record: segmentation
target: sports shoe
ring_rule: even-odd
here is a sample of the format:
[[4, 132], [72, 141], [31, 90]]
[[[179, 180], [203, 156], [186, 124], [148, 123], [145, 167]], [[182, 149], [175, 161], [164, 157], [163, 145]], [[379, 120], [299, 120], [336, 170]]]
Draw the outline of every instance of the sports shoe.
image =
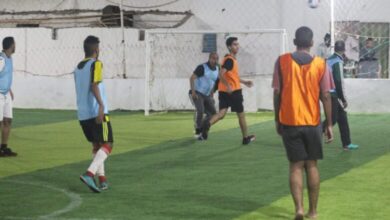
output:
[[199, 138], [201, 135], [201, 129], [198, 129], [198, 127], [195, 131], [194, 139], [195, 137], [195, 139], [199, 139]]
[[85, 174], [84, 174], [80, 176], [80, 180], [89, 187], [92, 191], [96, 193], [100, 193], [100, 189], [96, 186], [96, 184], [94, 180], [95, 179]]
[[201, 134], [200, 138], [197, 139], [199, 140], [207, 140], [208, 138], [208, 134], [210, 127], [211, 126], [209, 121], [208, 120], [204, 120], [206, 121], [203, 121], [201, 130]]
[[100, 190], [107, 190], [108, 189], [108, 185], [107, 181], [103, 181], [105, 182], [100, 182]]
[[0, 148], [0, 157], [13, 157], [17, 156], [17, 153], [12, 151], [10, 148], [6, 147], [4, 148]]
[[350, 144], [346, 147], [350, 150], [353, 150], [359, 148], [359, 145], [354, 144]]
[[242, 143], [243, 145], [247, 145], [255, 140], [255, 135], [250, 135], [244, 138], [243, 139]]

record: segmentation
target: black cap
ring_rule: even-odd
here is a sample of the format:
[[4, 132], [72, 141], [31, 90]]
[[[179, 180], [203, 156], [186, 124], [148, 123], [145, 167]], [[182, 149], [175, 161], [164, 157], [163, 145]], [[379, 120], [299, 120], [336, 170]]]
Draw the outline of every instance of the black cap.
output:
[[345, 45], [344, 41], [343, 41], [339, 40], [341, 41], [336, 41], [335, 44], [335, 51], [338, 52], [344, 52], [345, 50]]

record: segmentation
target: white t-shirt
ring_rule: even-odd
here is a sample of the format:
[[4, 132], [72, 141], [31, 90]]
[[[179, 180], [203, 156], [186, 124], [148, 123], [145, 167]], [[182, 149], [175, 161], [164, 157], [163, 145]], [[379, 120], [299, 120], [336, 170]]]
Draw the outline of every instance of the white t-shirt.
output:
[[345, 50], [346, 48], [345, 54], [348, 59], [356, 61], [359, 61], [359, 41], [357, 38], [350, 36], [349, 35], [345, 41]]

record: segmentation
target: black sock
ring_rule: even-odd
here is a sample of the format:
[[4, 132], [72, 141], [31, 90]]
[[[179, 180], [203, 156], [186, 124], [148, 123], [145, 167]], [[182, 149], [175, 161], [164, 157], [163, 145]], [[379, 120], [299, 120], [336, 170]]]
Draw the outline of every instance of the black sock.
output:
[[1, 143], [0, 148], [3, 149], [7, 148], [7, 144], [2, 144]]

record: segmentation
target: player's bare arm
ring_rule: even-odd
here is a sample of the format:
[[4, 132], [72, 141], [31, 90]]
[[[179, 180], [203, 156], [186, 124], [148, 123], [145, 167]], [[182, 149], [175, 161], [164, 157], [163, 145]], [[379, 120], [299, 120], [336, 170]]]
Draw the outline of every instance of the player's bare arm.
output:
[[278, 90], [274, 90], [273, 100], [274, 106], [275, 122], [276, 130], [279, 135], [281, 135], [282, 131], [281, 130], [281, 125], [279, 120], [280, 102], [281, 101], [280, 96], [280, 91]]
[[240, 79], [240, 83], [241, 83], [250, 88], [253, 86], [253, 81], [249, 80], [246, 80]]
[[323, 106], [326, 118], [327, 124], [325, 131], [325, 134], [327, 138], [326, 143], [329, 143], [333, 141], [333, 131], [332, 126], [333, 128], [332, 119], [332, 107], [331, 96], [329, 92], [322, 92], [320, 97], [321, 101], [323, 104]]
[[227, 71], [227, 69], [223, 68], [222, 67], [219, 73], [219, 76], [220, 82], [224, 84], [226, 86], [227, 90], [227, 91], [230, 95], [232, 92], [232, 90], [230, 86], [227, 82], [224, 76]]
[[99, 111], [98, 115], [96, 119], [96, 122], [99, 124], [103, 122], [104, 114], [104, 105], [100, 94], [100, 90], [98, 86], [99, 82], [92, 84], [92, 92], [96, 99], [99, 105]]
[[198, 77], [194, 74], [192, 74], [190, 78], [190, 85], [191, 91], [191, 95], [193, 99], [197, 99], [198, 98], [195, 90], [195, 81], [197, 78]]

